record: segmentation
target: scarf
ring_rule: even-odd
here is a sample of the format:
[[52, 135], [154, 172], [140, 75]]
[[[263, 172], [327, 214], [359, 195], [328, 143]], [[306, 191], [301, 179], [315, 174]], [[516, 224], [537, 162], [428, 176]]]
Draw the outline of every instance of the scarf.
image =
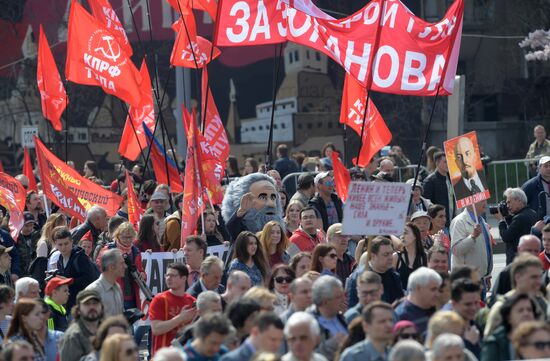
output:
[[116, 247], [124, 254], [131, 254], [132, 246], [133, 245], [127, 246], [123, 245], [118, 239], [115, 239]]

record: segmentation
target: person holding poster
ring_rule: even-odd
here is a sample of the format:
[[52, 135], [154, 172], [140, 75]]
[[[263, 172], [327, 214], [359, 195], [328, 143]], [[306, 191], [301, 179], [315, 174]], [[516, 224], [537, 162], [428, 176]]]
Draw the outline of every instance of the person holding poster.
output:
[[448, 161], [451, 179], [456, 197], [458, 209], [466, 206], [489, 198], [490, 196], [481, 162], [477, 137], [475, 132], [471, 132], [464, 135], [449, 140], [444, 143], [446, 156]]

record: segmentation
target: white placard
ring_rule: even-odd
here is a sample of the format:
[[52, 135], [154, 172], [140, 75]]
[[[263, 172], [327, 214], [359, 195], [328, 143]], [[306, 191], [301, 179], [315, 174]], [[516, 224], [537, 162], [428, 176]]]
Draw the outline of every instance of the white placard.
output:
[[24, 147], [31, 148], [35, 148], [34, 140], [34, 136], [38, 136], [38, 127], [25, 126], [21, 126], [21, 146]]
[[350, 235], [400, 235], [403, 231], [407, 213], [407, 208], [410, 198], [411, 186], [404, 183], [376, 182], [351, 182], [348, 189], [348, 197], [344, 206], [343, 225], [343, 234]]

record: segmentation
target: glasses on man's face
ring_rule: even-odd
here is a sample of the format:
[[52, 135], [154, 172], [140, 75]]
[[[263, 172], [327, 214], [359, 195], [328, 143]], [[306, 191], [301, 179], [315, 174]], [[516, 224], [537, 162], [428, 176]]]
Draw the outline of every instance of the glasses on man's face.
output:
[[536, 349], [540, 351], [542, 351], [546, 348], [550, 349], [550, 341], [534, 341], [536, 342], [526, 343], [525, 342], [524, 346], [532, 346]]
[[335, 183], [332, 179], [331, 181], [327, 181], [323, 182], [325, 186], [330, 187], [335, 185]]
[[280, 283], [289, 283], [293, 281], [293, 278], [289, 276], [279, 276], [275, 277], [275, 282]]

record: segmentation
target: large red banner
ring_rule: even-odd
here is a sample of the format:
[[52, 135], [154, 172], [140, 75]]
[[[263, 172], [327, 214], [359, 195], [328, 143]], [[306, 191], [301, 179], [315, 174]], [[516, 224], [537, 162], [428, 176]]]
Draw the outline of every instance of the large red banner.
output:
[[372, 0], [359, 11], [346, 18], [335, 20], [317, 17], [279, 1], [247, 0], [223, 0], [219, 5], [215, 45], [220, 46], [233, 46], [273, 44], [289, 40], [317, 50], [332, 58], [365, 87], [372, 80], [371, 89], [382, 92], [409, 95], [431, 96], [436, 94], [447, 95], [452, 93], [459, 53], [464, 5], [463, 0], [456, 0], [448, 10], [443, 19], [436, 23], [428, 23], [412, 14], [400, 1]]
[[[67, 165], [53, 154], [47, 148], [39, 139], [35, 137], [36, 151], [44, 192], [46, 192], [47, 197], [51, 199], [59, 206], [63, 208], [67, 207], [73, 209], [75, 213], [81, 213], [85, 215], [86, 210], [95, 205], [103, 207], [109, 216], [114, 216], [119, 209], [122, 202], [122, 197], [81, 176], [77, 171]], [[63, 199], [69, 197], [73, 194], [78, 202], [74, 201], [74, 199], [69, 202], [63, 202], [58, 193], [63, 191], [63, 187], [69, 190], [71, 194], [65, 192]], [[82, 206], [82, 210], [77, 207], [79, 202]], [[60, 201], [62, 205], [58, 204]]]

